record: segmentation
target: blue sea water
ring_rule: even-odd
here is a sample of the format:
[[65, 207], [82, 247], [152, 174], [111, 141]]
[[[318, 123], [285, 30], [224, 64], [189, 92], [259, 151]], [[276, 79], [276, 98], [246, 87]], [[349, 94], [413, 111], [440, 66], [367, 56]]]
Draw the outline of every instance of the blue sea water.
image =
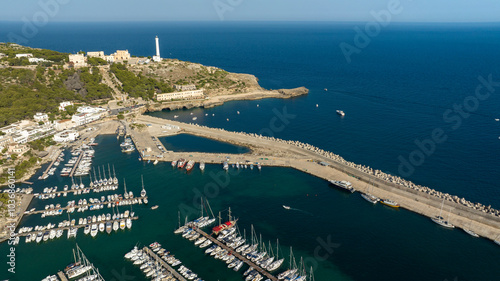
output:
[[[347, 62], [338, 45], [344, 42], [354, 45], [354, 26], [363, 27], [364, 23], [89, 23], [76, 24], [48, 23], [26, 45], [67, 52], [127, 49], [136, 56], [154, 55], [154, 36], [159, 35], [162, 56], [220, 67], [228, 71], [255, 74], [264, 88], [273, 89], [304, 86], [311, 90], [307, 96], [286, 100], [274, 99], [230, 102], [216, 108], [150, 113], [155, 116], [191, 121], [191, 112], [198, 117], [197, 123], [237, 131], [260, 133], [309, 143], [338, 154], [349, 160], [407, 178], [419, 184], [500, 208], [499, 176], [500, 124], [493, 119], [500, 118], [500, 88], [495, 86], [488, 97], [474, 104], [474, 94], [482, 78], [500, 82], [500, 24], [390, 24]], [[268, 240], [278, 238], [284, 247], [292, 246], [299, 255], [312, 258], [321, 238], [339, 244], [317, 268], [316, 280], [381, 280], [391, 276], [397, 279], [414, 280], [497, 280], [498, 272], [499, 248], [488, 240], [471, 238], [458, 230], [447, 231], [410, 212], [389, 210], [381, 206], [371, 206], [354, 195], [349, 196], [330, 189], [320, 180], [289, 169], [265, 168], [262, 174], [244, 173], [231, 178], [230, 185], [214, 198], [214, 209], [225, 209], [230, 205], [248, 230], [253, 222]], [[211, 180], [209, 170], [217, 171], [221, 168], [208, 165], [205, 175], [193, 173], [188, 176], [177, 171], [163, 172], [167, 165], [147, 166], [137, 162], [137, 157], [103, 150], [97, 164], [120, 162], [120, 172], [137, 185], [140, 173], [148, 177], [156, 198], [169, 198], [158, 201], [165, 226], [153, 227], [157, 222], [147, 215], [135, 224], [130, 237], [121, 236], [111, 243], [111, 238], [100, 238], [95, 241], [82, 235], [77, 239], [86, 249], [86, 253], [100, 265], [107, 279], [114, 278], [112, 270], [123, 266], [131, 271], [135, 269], [122, 260], [123, 253], [139, 241], [146, 243], [156, 238], [175, 250], [193, 267], [201, 262], [207, 265], [197, 270], [206, 275], [205, 280], [240, 280], [220, 264], [195, 252], [194, 247], [171, 234], [180, 202], [190, 204], [195, 186], [201, 187]], [[58, 260], [51, 267], [47, 261], [33, 267], [46, 275], [63, 267], [68, 257], [55, 257], [50, 247], [68, 248], [71, 242], [59, 241], [38, 246], [21, 245], [19, 250], [33, 252], [35, 256], [46, 256]], [[401, 157], [408, 160], [410, 155], [422, 157], [409, 175], [400, 171]], [[1, 23], [0, 41], [7, 41], [7, 32], [20, 32], [22, 26], [17, 23]], [[443, 130], [447, 140], [433, 146], [428, 144], [434, 130]], [[427, 143], [428, 154], [418, 154], [418, 142]], [[283, 213], [282, 203], [303, 211]], [[105, 148], [116, 145], [111, 139], [101, 138]], [[343, 109], [347, 115], [342, 119], [334, 112]], [[112, 248], [104, 255], [100, 248], [105, 244]], [[452, 111], [461, 105], [466, 112], [461, 114]], [[24, 257], [20, 266], [29, 264], [30, 258]], [[4, 243], [0, 249], [6, 252]]]

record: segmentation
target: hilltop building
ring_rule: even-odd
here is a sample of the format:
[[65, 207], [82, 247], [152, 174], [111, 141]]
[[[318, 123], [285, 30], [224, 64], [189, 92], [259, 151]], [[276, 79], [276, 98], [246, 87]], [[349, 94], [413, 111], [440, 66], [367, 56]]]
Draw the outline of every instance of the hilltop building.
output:
[[85, 67], [87, 66], [87, 58], [82, 54], [71, 54], [73, 55], [69, 55], [69, 63], [73, 65], [74, 68]]

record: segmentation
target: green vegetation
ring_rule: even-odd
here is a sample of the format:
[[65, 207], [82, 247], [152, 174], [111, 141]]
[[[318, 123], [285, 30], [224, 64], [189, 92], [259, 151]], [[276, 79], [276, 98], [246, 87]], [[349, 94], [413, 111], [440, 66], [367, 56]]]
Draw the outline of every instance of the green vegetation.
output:
[[[39, 158], [34, 156], [32, 156], [28, 159], [23, 161], [16, 165], [14, 169], [15, 171], [15, 176], [14, 174], [15, 179], [20, 179], [33, 167], [34, 167], [39, 160]], [[9, 174], [7, 168], [4, 173], [0, 175], [0, 184], [4, 184], [7, 182]]]
[[29, 144], [33, 150], [43, 151], [45, 147], [48, 147], [57, 143], [54, 141], [52, 136], [49, 136], [47, 137], [30, 142], [29, 143]]
[[140, 74], [136, 75], [132, 72], [128, 70], [124, 64], [116, 63], [110, 66], [110, 71], [122, 82], [123, 91], [127, 93], [132, 97], [141, 97], [145, 100], [151, 100], [157, 90], [161, 92], [164, 93], [174, 92], [171, 86], [163, 82], [156, 80], [152, 78], [148, 78]]
[[80, 79], [84, 84], [87, 91], [85, 98], [88, 102], [89, 101], [97, 99], [112, 98], [112, 89], [106, 85], [101, 83], [102, 79], [102, 75], [99, 73], [99, 69], [97, 67], [93, 67], [90, 72], [89, 68], [83, 68], [80, 73]]
[[90, 57], [87, 59], [87, 63], [92, 66], [96, 66], [109, 64], [107, 62], [103, 59], [95, 57]]
[[63, 64], [68, 61], [68, 54], [50, 50], [42, 49], [34, 49], [26, 47], [19, 46], [14, 48], [12, 44], [0, 44], [0, 52], [6, 54], [6, 57], [1, 60], [7, 61], [9, 65], [13, 66], [28, 65], [30, 64], [27, 58], [15, 58], [16, 54], [30, 53], [36, 58], [43, 58], [57, 64]]
[[141, 130], [147, 127], [147, 125], [145, 124], [135, 123], [133, 123], [129, 125], [131, 129], [136, 129], [140, 131]]

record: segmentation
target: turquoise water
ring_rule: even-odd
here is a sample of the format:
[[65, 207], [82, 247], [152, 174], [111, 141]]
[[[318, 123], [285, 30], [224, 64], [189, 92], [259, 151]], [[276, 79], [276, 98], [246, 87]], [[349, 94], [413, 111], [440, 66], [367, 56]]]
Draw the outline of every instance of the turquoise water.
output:
[[[106, 280], [119, 280], [117, 274], [125, 273], [134, 276], [134, 280], [147, 280], [139, 270], [122, 257], [137, 243], [142, 245], [157, 241], [172, 252], [205, 280], [241, 280], [241, 275], [227, 268], [224, 263], [208, 257], [190, 242], [172, 233], [178, 224], [178, 210], [192, 218], [198, 217], [199, 195], [207, 197], [214, 212], [221, 211], [225, 217], [230, 206], [241, 227], [249, 235], [251, 223], [264, 241], [279, 242], [281, 247], [280, 254], [287, 256], [289, 247], [293, 246], [295, 256], [304, 256], [307, 265], [315, 266], [315, 280], [386, 280], [389, 273], [394, 279], [415, 280], [452, 280], [457, 277], [461, 280], [496, 280], [499, 272], [497, 265], [500, 254], [498, 247], [488, 240], [472, 238], [460, 230], [446, 230], [432, 223], [429, 219], [404, 210], [394, 210], [381, 205], [372, 206], [356, 194], [349, 194], [330, 188], [325, 181], [291, 169], [272, 167], [263, 167], [262, 171], [246, 169], [233, 170], [226, 174], [219, 165], [208, 165], [203, 173], [197, 167], [189, 174], [171, 167], [170, 163], [148, 164], [138, 161], [138, 153], [126, 154], [120, 152], [119, 143], [114, 136], [98, 136], [94, 165], [114, 163], [117, 175], [121, 182], [119, 192], [123, 193], [122, 178], [126, 178], [127, 188], [138, 194], [141, 188], [139, 176], [143, 175], [150, 202], [148, 206], [137, 205], [132, 208], [140, 218], [134, 222], [131, 230], [120, 231], [111, 235], [100, 234], [94, 239], [80, 231], [76, 240], [62, 239], [41, 244], [21, 242], [17, 249], [17, 275], [4, 274], [7, 269], [5, 263], [0, 266], [0, 277], [16, 280], [38, 280], [65, 267], [72, 258], [71, 248], [77, 242], [87, 256], [99, 269]], [[47, 224], [63, 220], [65, 216], [41, 219], [37, 214], [23, 220], [23, 225]], [[35, 183], [34, 187], [37, 191], [46, 186], [69, 184], [70, 179], [58, 177]], [[46, 203], [64, 202], [74, 197], [69, 197], [43, 201], [34, 200], [31, 207], [42, 208]], [[8, 244], [2, 243], [0, 247], [0, 253], [6, 253]], [[332, 244], [328, 251], [322, 247], [326, 242]], [[85, 215], [98, 214], [102, 211], [88, 211]], [[292, 206], [291, 210], [282, 209], [282, 205]], [[157, 210], [149, 209], [154, 205], [160, 205]], [[95, 197], [99, 197], [104, 193], [98, 193]], [[102, 212], [110, 212], [106, 207]], [[328, 258], [323, 260], [319, 256]]]
[[178, 152], [193, 152], [218, 153], [228, 153], [233, 154], [246, 153], [250, 151], [248, 148], [234, 145], [227, 143], [209, 139], [205, 139], [200, 137], [188, 134], [179, 134], [177, 135], [157, 138], [160, 140], [167, 150]]

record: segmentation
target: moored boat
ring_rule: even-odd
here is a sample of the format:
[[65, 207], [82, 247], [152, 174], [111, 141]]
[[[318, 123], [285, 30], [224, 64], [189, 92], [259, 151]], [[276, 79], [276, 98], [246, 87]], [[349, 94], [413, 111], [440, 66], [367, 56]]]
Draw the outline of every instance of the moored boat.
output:
[[395, 208], [399, 208], [400, 206], [397, 202], [387, 199], [383, 199], [379, 201], [381, 202], [381, 203], [387, 206]]
[[347, 181], [338, 181], [330, 180], [329, 183], [337, 187], [342, 189], [343, 190], [348, 191], [352, 193], [356, 190], [353, 188], [351, 183]]

